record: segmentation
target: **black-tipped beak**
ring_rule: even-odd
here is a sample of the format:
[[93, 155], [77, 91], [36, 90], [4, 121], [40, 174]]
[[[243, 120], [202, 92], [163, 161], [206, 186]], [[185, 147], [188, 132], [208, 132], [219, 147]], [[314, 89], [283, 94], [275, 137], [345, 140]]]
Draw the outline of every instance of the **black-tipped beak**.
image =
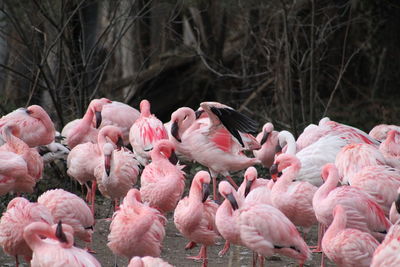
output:
[[395, 202], [396, 209], [399, 214], [400, 212], [400, 195], [399, 193], [398, 197]]
[[273, 164], [273, 166], [272, 164], [269, 170], [269, 171], [271, 175], [275, 175], [278, 174], [278, 166], [277, 164]]
[[105, 163], [105, 170], [108, 177], [110, 175], [111, 161], [111, 155], [105, 155], [105, 160], [104, 165]]
[[170, 157], [169, 156], [169, 161], [174, 165], [176, 165], [178, 162], [178, 158], [175, 152], [173, 151], [172, 150]]
[[27, 109], [25, 109], [25, 111], [27, 114], [31, 114], [33, 112]]
[[96, 111], [95, 113], [96, 121], [96, 128], [98, 129], [100, 127], [102, 120], [102, 116], [100, 111]]
[[264, 130], [263, 136], [260, 143], [261, 146], [267, 141], [270, 133], [265, 131]]
[[251, 188], [251, 186], [253, 182], [252, 180], [248, 180], [246, 183], [245, 192], [244, 190], [244, 194], [245, 198], [249, 193]]
[[210, 195], [210, 188], [208, 183], [203, 183], [202, 186], [202, 197], [203, 195], [202, 201], [203, 203], [207, 200], [209, 195]]
[[173, 123], [171, 127], [171, 134], [178, 142], [182, 142], [179, 136], [179, 127], [177, 122], [176, 121], [174, 122]]
[[238, 204], [233, 194], [231, 193], [227, 195], [226, 196], [226, 197], [230, 203], [233, 209], [233, 210], [237, 210], [239, 208], [238, 205]]
[[121, 136], [119, 136], [116, 144], [117, 148], [120, 149], [124, 146], [123, 140]]
[[278, 153], [282, 152], [282, 148], [280, 144], [279, 143], [276, 145], [275, 152]]
[[195, 111], [195, 114], [196, 120], [200, 118], [200, 117], [204, 112], [204, 110], [199, 110]]
[[55, 236], [57, 237], [59, 241], [63, 243], [67, 243], [67, 239], [65, 234], [62, 229], [62, 223], [60, 219], [59, 221], [56, 229]]

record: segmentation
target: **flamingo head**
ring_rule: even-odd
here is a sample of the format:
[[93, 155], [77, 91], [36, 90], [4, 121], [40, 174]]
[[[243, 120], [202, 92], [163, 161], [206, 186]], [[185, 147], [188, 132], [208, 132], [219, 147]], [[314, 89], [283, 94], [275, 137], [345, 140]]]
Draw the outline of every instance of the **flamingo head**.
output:
[[239, 208], [239, 206], [236, 199], [234, 195], [234, 188], [226, 181], [221, 181], [219, 184], [218, 189], [220, 193], [225, 199], [229, 201], [233, 210], [235, 210]]
[[268, 138], [273, 131], [274, 129], [274, 127], [272, 123], [269, 122], [267, 123], [263, 126], [263, 134], [262, 138], [260, 142], [260, 145], [263, 145], [268, 139]]
[[281, 154], [276, 157], [276, 158], [273, 165], [270, 168], [271, 177], [275, 180], [282, 175], [283, 170], [289, 167], [294, 167], [292, 168], [298, 169], [302, 166], [299, 160], [296, 156], [288, 154]]
[[122, 149], [121, 148], [123, 145], [123, 135], [121, 129], [115, 126], [109, 125], [104, 127], [100, 130], [99, 135], [101, 135], [105, 136], [107, 140], [116, 145], [118, 149]]
[[97, 130], [100, 126], [102, 121], [102, 116], [101, 114], [103, 106], [103, 105], [107, 102], [102, 99], [94, 99], [90, 102], [89, 107], [89, 109], [95, 114], [96, 126]]
[[68, 225], [64, 224], [63, 225], [61, 220], [59, 220], [58, 224], [52, 227], [54, 231], [54, 227], [55, 229], [55, 236], [56, 238], [60, 243], [62, 247], [67, 248], [72, 247], [74, 242], [73, 235], [74, 231], [72, 227]]
[[202, 201], [203, 203], [207, 200], [210, 193], [210, 184], [211, 180], [210, 175], [208, 172], [204, 171], [198, 171], [193, 179], [194, 180], [193, 182], [197, 183], [198, 186], [201, 186], [202, 192]]
[[176, 154], [175, 152], [175, 148], [174, 144], [170, 141], [166, 139], [162, 139], [162, 140], [157, 141], [155, 145], [154, 146], [155, 150], [154, 148], [151, 152], [151, 155], [153, 155], [153, 153], [159, 153], [165, 156], [171, 163], [171, 164], [175, 165], [178, 163], [178, 159]]
[[171, 114], [171, 123], [172, 121], [171, 130], [171, 135], [179, 142], [181, 142], [180, 133], [181, 132], [183, 132], [193, 123], [195, 115], [192, 109], [185, 107], [183, 107], [176, 110], [176, 111]]
[[47, 113], [41, 106], [37, 105], [31, 105], [26, 109], [26, 113], [30, 116], [37, 119], [41, 120], [47, 117], [48, 119], [49, 117]]
[[113, 154], [114, 149], [113, 145], [109, 143], [105, 143], [103, 147], [104, 161], [105, 173], [106, 171], [107, 176], [110, 176], [111, 164], [112, 152]]
[[328, 179], [329, 175], [334, 174], [338, 175], [338, 171], [336, 167], [333, 163], [328, 163], [323, 166], [321, 174], [322, 179], [325, 181]]
[[244, 179], [246, 180], [246, 185], [244, 193], [245, 198], [246, 197], [250, 191], [251, 187], [253, 183], [257, 178], [258, 174], [256, 168], [252, 166], [248, 168], [247, 169], [244, 175]]

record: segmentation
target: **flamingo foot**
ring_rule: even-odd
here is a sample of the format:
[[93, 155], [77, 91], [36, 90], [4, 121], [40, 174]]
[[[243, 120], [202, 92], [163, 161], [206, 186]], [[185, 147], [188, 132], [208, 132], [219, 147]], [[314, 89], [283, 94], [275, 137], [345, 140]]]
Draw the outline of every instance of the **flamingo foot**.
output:
[[310, 251], [313, 253], [322, 253], [323, 251], [321, 250], [323, 249], [317, 246], [310, 246], [308, 247], [313, 250]]
[[206, 248], [203, 244], [200, 250], [198, 255], [196, 256], [191, 256], [187, 257], [187, 259], [191, 259], [197, 261], [201, 261], [203, 262], [203, 266], [207, 266], [207, 261], [208, 261], [206, 253]]
[[189, 250], [194, 248], [195, 246], [196, 248], [196, 243], [192, 241], [191, 241], [188, 243], [187, 244], [185, 247], [185, 250]]
[[221, 257], [225, 255], [229, 250], [230, 246], [230, 242], [228, 241], [226, 241], [223, 248], [218, 254], [219, 257]]
[[97, 252], [93, 250], [90, 246], [87, 245], [87, 246], [83, 249], [89, 253], [94, 254], [98, 253]]

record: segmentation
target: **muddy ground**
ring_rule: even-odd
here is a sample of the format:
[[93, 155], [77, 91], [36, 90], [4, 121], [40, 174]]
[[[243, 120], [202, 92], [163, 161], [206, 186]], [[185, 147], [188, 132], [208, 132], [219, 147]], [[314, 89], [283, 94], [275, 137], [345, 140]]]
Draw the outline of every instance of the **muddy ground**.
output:
[[[115, 258], [111, 251], [106, 247], [108, 231], [110, 222], [103, 219], [107, 217], [110, 217], [112, 213], [110, 200], [99, 199], [96, 208], [97, 216], [97, 221], [93, 238], [93, 249], [97, 252], [94, 255], [104, 267], [115, 267], [115, 259], [118, 267], [122, 267], [127, 266], [128, 260], [121, 257]], [[174, 225], [172, 214], [168, 214], [168, 223], [166, 229], [166, 236], [164, 240], [162, 253], [161, 257], [172, 265], [185, 267], [194, 266], [201, 266], [201, 263], [197, 263], [192, 260], [185, 259], [188, 256], [196, 256], [199, 251], [199, 247], [186, 251], [184, 250], [187, 240], [179, 234]], [[218, 257], [218, 253], [223, 247], [224, 244], [222, 240], [220, 243], [208, 249], [209, 267], [218, 266], [229, 266], [236, 267], [252, 265], [252, 252], [242, 247], [232, 246], [229, 252], [223, 257]], [[270, 258], [265, 262], [265, 266], [271, 266], [275, 267], [282, 266], [298, 266], [298, 264], [292, 259], [277, 255]], [[14, 258], [5, 254], [2, 250], [0, 253], [0, 266], [15, 266]], [[314, 226], [306, 241], [310, 245], [315, 245], [317, 238], [317, 228]], [[320, 260], [320, 253], [314, 254], [311, 261], [306, 262], [305, 266], [319, 266]], [[329, 262], [327, 266], [335, 266]], [[28, 266], [25, 262], [21, 266]], [[82, 243], [79, 242], [76, 244], [82, 246]]]

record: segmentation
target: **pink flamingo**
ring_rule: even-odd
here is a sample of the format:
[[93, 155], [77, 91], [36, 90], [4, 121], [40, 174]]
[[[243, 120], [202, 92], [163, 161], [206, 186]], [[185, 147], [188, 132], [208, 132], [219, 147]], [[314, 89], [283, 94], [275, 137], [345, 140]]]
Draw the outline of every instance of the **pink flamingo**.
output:
[[325, 181], [325, 183], [318, 189], [313, 198], [313, 205], [316, 216], [319, 222], [325, 226], [329, 226], [333, 220], [333, 210], [336, 205], [340, 204], [345, 208], [347, 216], [346, 228], [353, 228], [370, 234], [379, 240], [383, 240], [384, 236], [389, 228], [391, 224], [385, 216], [384, 212], [376, 202], [372, 200], [369, 195], [356, 187], [346, 186], [336, 187], [339, 180], [339, 176], [336, 167], [332, 164], [328, 164], [323, 167], [322, 176]]
[[199, 255], [194, 257], [187, 257], [190, 259], [199, 260], [203, 260], [203, 266], [207, 266], [207, 246], [214, 245], [219, 237], [219, 233], [216, 229], [215, 220], [215, 214], [219, 206], [214, 202], [208, 199], [209, 191], [209, 186], [211, 179], [209, 173], [204, 171], [199, 171], [193, 179], [190, 189], [189, 196], [180, 200], [174, 212], [174, 222], [177, 229], [188, 239], [193, 242], [202, 244]]
[[400, 131], [400, 126], [395, 125], [379, 124], [381, 125], [376, 125], [369, 133], [370, 136], [375, 139], [381, 142], [382, 142], [386, 139], [387, 135], [387, 133], [391, 130], [395, 130]]
[[0, 221], [0, 244], [4, 251], [8, 254], [15, 257], [17, 267], [19, 264], [18, 259], [18, 255], [22, 255], [27, 263], [29, 263], [32, 257], [32, 250], [25, 241], [23, 236], [24, 230], [31, 222], [41, 222], [49, 225], [53, 224], [53, 218], [49, 210], [43, 205], [36, 203], [30, 203], [26, 198], [18, 197], [10, 201], [5, 212], [3, 214]]
[[10, 192], [25, 192], [32, 193], [35, 185], [36, 181], [28, 172], [27, 165], [25, 161], [21, 156], [14, 153], [5, 151], [0, 151], [0, 195], [4, 195]]
[[[238, 196], [233, 187], [228, 182], [222, 181], [219, 185], [219, 191], [225, 199], [224, 203], [220, 207], [217, 212], [216, 221], [218, 229], [221, 233], [230, 228], [227, 232], [234, 231], [239, 231], [233, 235], [239, 235], [239, 242], [260, 255], [264, 256], [270, 256], [277, 253], [299, 260], [301, 267], [305, 260], [310, 259], [310, 251], [295, 227], [286, 216], [277, 209], [269, 205], [263, 204], [254, 204], [241, 206], [243, 199], [237, 200]], [[226, 221], [222, 223], [221, 219]]]
[[338, 266], [349, 267], [368, 267], [370, 266], [373, 254], [379, 243], [375, 238], [368, 233], [356, 229], [346, 228], [347, 221], [347, 217], [345, 209], [341, 205], [337, 205], [332, 212], [334, 217], [333, 221], [327, 230], [322, 240], [322, 248], [326, 256]]
[[[246, 157], [241, 151], [245, 148], [245, 144], [241, 136], [240, 132], [245, 133], [254, 132], [256, 129], [256, 122], [244, 115], [227, 106], [214, 102], [204, 102], [199, 104], [208, 115], [210, 122], [208, 126], [202, 127], [192, 130], [187, 135], [177, 136], [173, 132], [172, 134], [178, 142], [184, 143], [186, 147], [191, 150], [191, 157], [196, 161], [209, 168], [213, 181], [213, 185], [214, 199], [217, 199], [217, 187], [216, 180], [219, 173], [223, 174], [237, 189], [237, 185], [229, 175], [229, 171], [237, 171], [259, 163], [258, 159]], [[171, 131], [179, 132], [179, 122], [174, 121], [171, 127]], [[233, 143], [232, 135], [237, 140]], [[236, 145], [237, 141], [241, 145]]]
[[74, 236], [78, 238], [87, 243], [87, 248], [90, 252], [90, 248], [88, 246], [92, 241], [93, 227], [94, 223], [94, 219], [90, 209], [86, 203], [79, 197], [73, 194], [62, 189], [56, 189], [52, 190], [49, 190], [45, 192], [38, 198], [37, 202], [48, 208], [56, 222], [61, 220], [72, 227], [74, 231]]
[[[66, 137], [66, 143], [69, 147], [71, 149], [80, 144], [83, 144], [89, 142], [93, 143], [97, 143], [97, 140], [99, 131], [99, 127], [101, 123], [101, 115], [100, 115], [104, 105], [110, 102], [109, 100], [102, 98], [104, 99], [95, 99], [91, 101], [82, 119], [72, 121], [66, 125], [62, 131], [61, 135]], [[93, 120], [98, 120], [94, 122]]]
[[137, 256], [143, 257], [146, 256], [159, 257], [161, 252], [161, 243], [164, 239], [165, 233], [164, 225], [166, 224], [166, 219], [159, 211], [144, 204], [142, 205], [140, 193], [137, 189], [131, 189], [125, 197], [119, 210], [115, 212], [110, 227], [110, 232], [108, 236], [108, 246], [114, 254], [123, 256], [130, 258]]
[[380, 145], [379, 149], [382, 154], [389, 163], [392, 166], [396, 168], [400, 169], [400, 129], [398, 130], [392, 130], [388, 132], [387, 137]]
[[181, 170], [183, 166], [176, 165], [176, 157], [173, 144], [168, 140], [161, 140], [156, 142], [153, 149], [150, 153], [152, 162], [145, 167], [141, 176], [141, 187], [140, 191], [143, 201], [149, 203], [150, 206], [157, 209], [163, 213], [166, 213], [174, 210], [183, 193], [185, 184], [185, 179], [184, 172]]
[[394, 224], [390, 229], [385, 239], [378, 247], [375, 251], [372, 260], [371, 267], [395, 267], [400, 266], [400, 258], [398, 253], [400, 249], [400, 225]]
[[390, 207], [397, 197], [397, 190], [400, 186], [400, 170], [395, 169], [385, 165], [378, 165], [374, 166], [367, 166], [363, 168], [358, 172], [351, 176], [351, 180], [350, 185], [361, 189], [365, 192], [369, 194], [372, 198], [382, 209], [385, 213], [386, 217], [389, 213]]
[[317, 224], [317, 219], [313, 207], [313, 197], [317, 189], [317, 187], [305, 181], [294, 181], [296, 178], [301, 168], [301, 164], [297, 157], [289, 154], [280, 154], [275, 160], [274, 165], [271, 166], [271, 174], [274, 174], [273, 171], [282, 172], [285, 168], [285, 172], [282, 174], [274, 185], [271, 191], [271, 199], [274, 207], [278, 209], [291, 220], [294, 225], [303, 227], [304, 232], [308, 233], [312, 225]]
[[[94, 215], [94, 205], [96, 186], [96, 178], [94, 174], [94, 170], [101, 162], [103, 152], [102, 150], [105, 143], [109, 140], [114, 144], [121, 143], [117, 141], [122, 139], [122, 134], [119, 128], [112, 126], [106, 126], [99, 131], [98, 138], [98, 143], [94, 144], [89, 142], [82, 144], [80, 144], [73, 148], [69, 154], [67, 160], [67, 168], [68, 166], [67, 174], [77, 180], [81, 185], [85, 185], [88, 188], [87, 201], [92, 203], [91, 209]], [[92, 181], [92, 188], [91, 190], [86, 182]]]
[[37, 146], [50, 144], [54, 140], [55, 132], [54, 124], [45, 110], [41, 107], [37, 105], [33, 105], [26, 108], [20, 108], [4, 116], [0, 120], [0, 129], [7, 124], [14, 124], [18, 125], [21, 130], [20, 137], [29, 147], [33, 147]]
[[160, 258], [156, 258], [148, 256], [142, 258], [138, 257], [133, 257], [130, 261], [128, 267], [174, 267], [168, 263], [164, 261]]
[[276, 150], [276, 147], [278, 143], [278, 136], [279, 132], [275, 131], [274, 132], [274, 127], [272, 123], [269, 122], [263, 125], [262, 132], [260, 132], [257, 136], [257, 141], [260, 143], [261, 147], [259, 150], [254, 150], [253, 153], [256, 158], [260, 160], [261, 164], [265, 167], [269, 168], [273, 163]]
[[250, 193], [259, 188], [260, 188], [264, 189], [261, 191], [259, 191], [264, 193], [264, 195], [263, 199], [265, 199], [265, 202], [263, 201], [264, 204], [269, 204], [273, 205], [270, 199], [270, 187], [273, 188], [270, 185], [271, 180], [269, 180], [261, 178], [257, 178], [258, 174], [256, 168], [252, 167], [247, 168], [245, 172], [243, 181], [241, 185], [239, 186], [238, 191], [237, 191], [239, 195], [243, 196], [247, 199]]
[[383, 156], [379, 150], [375, 146], [368, 144], [362, 143], [360, 144], [351, 144], [344, 146], [336, 156], [335, 164], [338, 169], [340, 177], [342, 177], [342, 184], [351, 183], [352, 177], [356, 172], [360, 171], [363, 167], [367, 166], [388, 165], [388, 163]]
[[[24, 238], [29, 246], [33, 251], [33, 255], [31, 263], [31, 267], [73, 267], [77, 266], [94, 267], [101, 267], [100, 263], [90, 254], [84, 250], [73, 246], [74, 242], [73, 233], [73, 229], [70, 225], [62, 224], [60, 220], [57, 225], [51, 226], [42, 222], [34, 222], [27, 226], [24, 231]], [[45, 236], [45, 240], [41, 238]]]
[[115, 210], [117, 209], [120, 198], [124, 197], [127, 193], [136, 183], [139, 173], [138, 163], [135, 158], [132, 152], [127, 149], [123, 148], [119, 150], [115, 150], [113, 145], [109, 143], [103, 145], [103, 161], [95, 168], [94, 172], [99, 190], [103, 195], [115, 201]]
[[147, 165], [148, 161], [150, 158], [149, 152], [153, 149], [155, 143], [159, 140], [168, 139], [168, 134], [162, 122], [152, 114], [151, 114], [149, 101], [143, 99], [140, 104], [140, 109], [141, 113], [139, 117], [135, 122], [130, 129], [129, 136], [130, 143], [138, 159], [142, 165]]
[[99, 123], [99, 130], [106, 126], [110, 125], [118, 127], [122, 131], [123, 141], [124, 145], [128, 145], [130, 143], [129, 134], [131, 127], [140, 116], [140, 112], [136, 109], [124, 103], [116, 101], [112, 101], [106, 98], [99, 99], [105, 102], [102, 108], [100, 113], [98, 114], [96, 118], [93, 118], [93, 123]]

